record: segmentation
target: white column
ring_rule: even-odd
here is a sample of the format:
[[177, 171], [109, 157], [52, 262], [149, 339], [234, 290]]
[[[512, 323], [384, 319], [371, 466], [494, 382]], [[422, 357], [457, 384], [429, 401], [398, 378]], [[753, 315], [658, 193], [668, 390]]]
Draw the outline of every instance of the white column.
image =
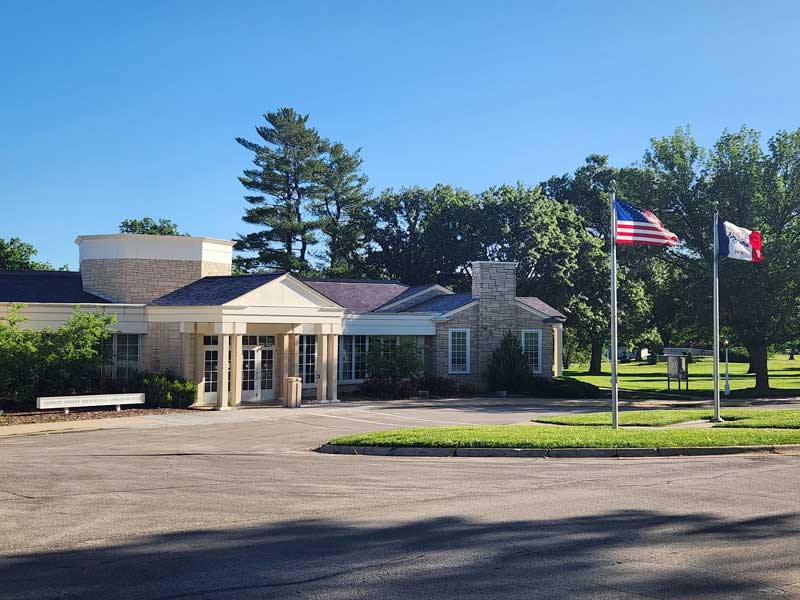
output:
[[318, 402], [326, 402], [328, 399], [327, 395], [328, 365], [328, 335], [316, 334], [316, 397]]
[[230, 349], [230, 339], [228, 335], [219, 335], [219, 348], [217, 394], [217, 403], [216, 410], [230, 410], [228, 389], [229, 383], [229, 370], [228, 357]]
[[327, 400], [331, 402], [338, 402], [338, 357], [339, 335], [328, 335], [328, 358], [327, 373], [328, 377], [327, 386]]
[[559, 325], [552, 325], [553, 347], [553, 365], [552, 367], [553, 377], [558, 377], [561, 373], [561, 364], [560, 360], [561, 356], [560, 340], [559, 335]]
[[289, 361], [289, 374], [294, 377], [303, 376], [299, 371], [299, 366], [300, 338], [299, 334], [291, 333], [289, 335], [290, 339], [289, 348], [290, 346]]
[[278, 396], [282, 400], [284, 397], [284, 389], [283, 382], [284, 378], [290, 376], [290, 345], [289, 334], [280, 334], [277, 339], [280, 356], [280, 361], [281, 367], [279, 377], [277, 378], [275, 383]]
[[196, 401], [202, 403], [204, 399], [205, 387], [205, 363], [204, 340], [204, 336], [201, 334], [195, 334], [194, 347], [195, 345], [195, 370], [193, 379], [197, 386], [197, 397]]
[[234, 333], [231, 337], [231, 388], [230, 403], [232, 407], [238, 407], [241, 403], [242, 379], [243, 356], [242, 355], [242, 335]]

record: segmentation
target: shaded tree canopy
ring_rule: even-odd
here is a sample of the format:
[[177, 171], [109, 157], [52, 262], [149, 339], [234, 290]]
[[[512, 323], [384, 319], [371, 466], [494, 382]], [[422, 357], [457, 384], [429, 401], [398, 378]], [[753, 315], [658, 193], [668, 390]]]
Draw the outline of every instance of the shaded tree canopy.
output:
[[[33, 258], [38, 252], [32, 244], [23, 241], [17, 237], [13, 237], [7, 240], [0, 237], [0, 270], [55, 270], [51, 263], [36, 261]], [[58, 270], [68, 270], [65, 265]]]
[[127, 219], [122, 221], [119, 227], [119, 233], [156, 235], [175, 236], [187, 236], [190, 234], [179, 232], [178, 225], [169, 219], [160, 219], [156, 221], [150, 217], [145, 217], [141, 219]]

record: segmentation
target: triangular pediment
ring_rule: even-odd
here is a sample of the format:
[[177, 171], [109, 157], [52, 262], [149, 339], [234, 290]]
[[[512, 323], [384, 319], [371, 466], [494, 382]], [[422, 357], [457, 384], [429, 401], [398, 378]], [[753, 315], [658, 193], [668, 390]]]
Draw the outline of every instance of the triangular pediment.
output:
[[340, 308], [338, 305], [301, 281], [290, 275], [285, 275], [268, 282], [226, 303], [225, 306], [289, 307], [308, 308]]

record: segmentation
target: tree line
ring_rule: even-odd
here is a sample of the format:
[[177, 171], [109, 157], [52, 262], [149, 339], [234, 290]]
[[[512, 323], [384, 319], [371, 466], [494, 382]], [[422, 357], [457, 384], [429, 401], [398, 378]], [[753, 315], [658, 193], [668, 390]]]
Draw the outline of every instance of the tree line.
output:
[[480, 259], [518, 261], [518, 294], [539, 296], [567, 314], [567, 356], [588, 360], [590, 372], [599, 373], [609, 327], [610, 190], [613, 182], [620, 197], [655, 212], [683, 243], [673, 250], [637, 246], [619, 248], [620, 338], [630, 345], [655, 348], [673, 345], [709, 345], [711, 334], [712, 215], [716, 207], [724, 219], [763, 232], [765, 262], [758, 264], [720, 261], [722, 334], [734, 344], [747, 347], [758, 388], [768, 388], [767, 353], [772, 345], [790, 343], [798, 337], [798, 287], [800, 280], [800, 131], [780, 131], [764, 143], [759, 132], [746, 127], [724, 132], [710, 149], [701, 148], [687, 127], [665, 137], [652, 139], [641, 160], [630, 166], [614, 167], [603, 154], [591, 154], [575, 171], [551, 177], [537, 185], [501, 185], [476, 193], [446, 185], [389, 189], [376, 194], [368, 187], [361, 152], [324, 138], [303, 115], [288, 107], [264, 115], [265, 122], [256, 127], [258, 141], [236, 138], [253, 156], [252, 164], [238, 179], [248, 191], [244, 221], [256, 229], [238, 238], [240, 270], [280, 269], [303, 275], [397, 279], [410, 284], [436, 283], [460, 290], [469, 289], [469, 262]]
[[[279, 269], [303, 276], [395, 279], [410, 284], [438, 283], [462, 292], [470, 287], [469, 263], [474, 260], [517, 260], [517, 294], [539, 296], [569, 317], [565, 329], [565, 361], [588, 362], [590, 373], [598, 374], [609, 334], [610, 191], [613, 182], [619, 197], [653, 211], [682, 242], [672, 250], [639, 246], [618, 248], [620, 339], [626, 344], [658, 351], [665, 346], [711, 345], [712, 216], [716, 207], [724, 219], [762, 232], [765, 261], [757, 264], [720, 260], [721, 320], [724, 338], [747, 349], [758, 388], [768, 388], [767, 353], [775, 345], [794, 343], [800, 336], [800, 131], [780, 131], [765, 142], [757, 131], [746, 127], [722, 133], [711, 149], [701, 148], [687, 127], [651, 141], [640, 162], [622, 167], [610, 165], [607, 155], [593, 154], [574, 170], [535, 184], [498, 185], [478, 193], [443, 184], [428, 188], [413, 186], [376, 192], [368, 187], [361, 151], [323, 137], [305, 116], [288, 107], [266, 114], [256, 129], [257, 141], [236, 137], [238, 143], [252, 153], [252, 163], [238, 179], [247, 191], [244, 219], [254, 230], [237, 238], [235, 268], [240, 273]], [[119, 226], [122, 232], [179, 235], [178, 227], [169, 220], [129, 219]], [[3, 246], [0, 242], [0, 265], [3, 269]], [[19, 256], [20, 240], [12, 240]]]

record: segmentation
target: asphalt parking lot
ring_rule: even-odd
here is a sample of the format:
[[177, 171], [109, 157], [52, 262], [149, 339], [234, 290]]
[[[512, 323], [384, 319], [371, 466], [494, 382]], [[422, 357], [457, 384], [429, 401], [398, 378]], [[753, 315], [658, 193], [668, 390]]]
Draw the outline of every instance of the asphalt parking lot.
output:
[[800, 456], [764, 455], [663, 459], [554, 459], [416, 458], [323, 455], [309, 451], [334, 435], [385, 428], [471, 423], [520, 423], [537, 413], [561, 411], [561, 406], [491, 403], [348, 405], [299, 409], [261, 409], [163, 416], [103, 430], [0, 438], [0, 596], [4, 599], [85, 598], [221, 599], [236, 598], [679, 598], [800, 598]]

